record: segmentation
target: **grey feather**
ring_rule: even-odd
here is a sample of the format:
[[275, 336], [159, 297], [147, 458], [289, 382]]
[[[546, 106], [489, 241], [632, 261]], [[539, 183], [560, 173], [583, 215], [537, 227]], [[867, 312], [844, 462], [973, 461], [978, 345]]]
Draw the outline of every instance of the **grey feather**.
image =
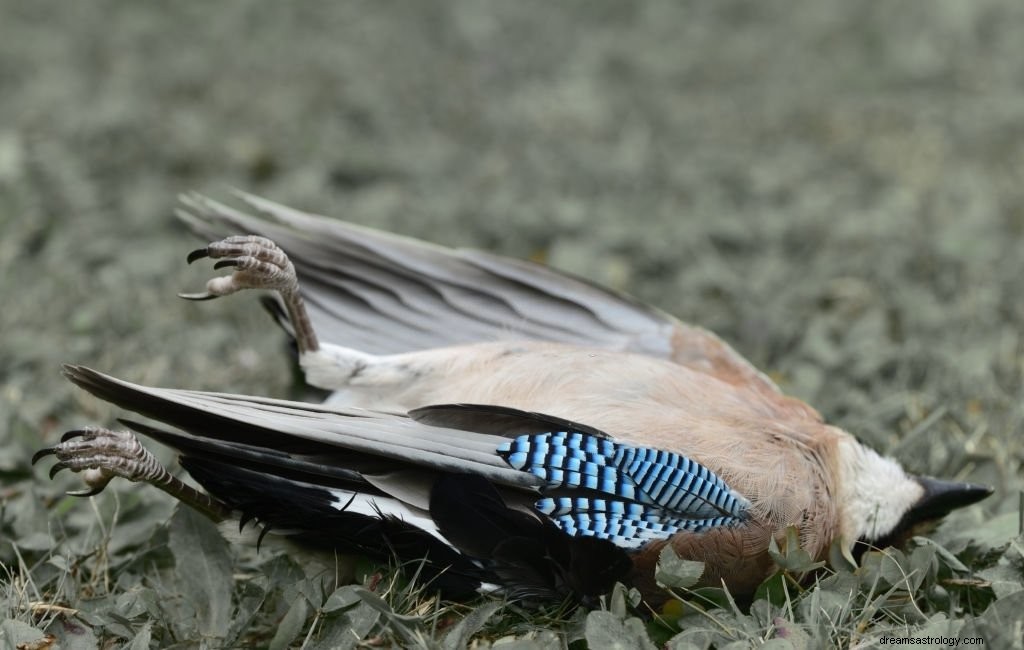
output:
[[[511, 468], [494, 451], [507, 438], [427, 425], [403, 416], [352, 408], [332, 408], [327, 406], [256, 397], [196, 391], [156, 388], [134, 384], [81, 366], [65, 366], [65, 373], [73, 382], [105, 400], [186, 430], [188, 422], [195, 421], [196, 413], [204, 414], [206, 426], [216, 423], [260, 429], [275, 436], [295, 438], [402, 462], [416, 468], [479, 475], [498, 484], [521, 488], [536, 488], [543, 484], [540, 479]], [[183, 416], [176, 419], [175, 405], [187, 408]], [[218, 437], [216, 430], [208, 437]]]
[[628, 297], [539, 265], [471, 250], [454, 250], [302, 212], [241, 192], [240, 198], [266, 218], [255, 217], [196, 194], [184, 196], [179, 216], [197, 233], [212, 240], [231, 234], [259, 234], [274, 240], [289, 256], [295, 266], [314, 327], [324, 341], [376, 354], [389, 354], [457, 344], [511, 339], [545, 340], [633, 351], [666, 358], [672, 354], [671, 338], [679, 323], [674, 318]]

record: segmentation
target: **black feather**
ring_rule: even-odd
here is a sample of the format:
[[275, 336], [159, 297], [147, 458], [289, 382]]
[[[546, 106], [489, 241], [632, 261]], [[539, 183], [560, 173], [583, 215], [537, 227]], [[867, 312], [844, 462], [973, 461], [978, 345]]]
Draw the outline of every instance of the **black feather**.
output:
[[609, 591], [617, 580], [622, 580], [633, 564], [626, 552], [608, 541], [594, 538], [573, 538], [562, 532], [549, 520], [507, 506], [493, 485], [481, 477], [469, 475], [446, 475], [438, 479], [431, 494], [430, 513], [442, 534], [458, 548], [481, 559], [503, 587], [510, 598], [528, 601], [546, 601], [570, 599], [580, 602]]
[[503, 406], [474, 404], [444, 404], [426, 406], [411, 410], [408, 416], [423, 424], [514, 438], [526, 434], [545, 433], [555, 431], [572, 431], [584, 433], [600, 438], [611, 438], [608, 434], [588, 425], [545, 414], [525, 411]]
[[[393, 557], [414, 567], [447, 598], [460, 599], [474, 596], [485, 583], [496, 585], [510, 598], [532, 601], [584, 600], [606, 592], [632, 568], [628, 553], [608, 541], [568, 535], [532, 508], [541, 480], [502, 463], [496, 449], [507, 433], [557, 429], [592, 429], [555, 418], [497, 407], [457, 405], [418, 410], [420, 418], [449, 423], [480, 423], [471, 435], [393, 415], [354, 410], [335, 411], [314, 405], [196, 392], [146, 388], [111, 378], [83, 367], [66, 367], [68, 378], [101, 398], [182, 429], [174, 432], [126, 420], [124, 424], [181, 452], [181, 464], [207, 492], [241, 515], [241, 527], [251, 520], [261, 525], [260, 542], [270, 531], [313, 549], [364, 554], [384, 561]], [[397, 517], [384, 504], [395, 498], [425, 501], [443, 539]], [[354, 512], [343, 501], [347, 493], [359, 493], [377, 501], [386, 512]], [[385, 439], [354, 435], [363, 426], [376, 428]]]
[[361, 554], [384, 562], [393, 555], [402, 563], [414, 563], [422, 566], [421, 574], [446, 598], [464, 599], [474, 596], [483, 581], [491, 576], [468, 557], [459, 553], [428, 533], [395, 517], [370, 515], [337, 509], [335, 495], [322, 487], [205, 459], [185, 456], [181, 460], [182, 466], [209, 492], [217, 495], [229, 507], [257, 520], [264, 526], [259, 539], [271, 531], [287, 536], [309, 549]]

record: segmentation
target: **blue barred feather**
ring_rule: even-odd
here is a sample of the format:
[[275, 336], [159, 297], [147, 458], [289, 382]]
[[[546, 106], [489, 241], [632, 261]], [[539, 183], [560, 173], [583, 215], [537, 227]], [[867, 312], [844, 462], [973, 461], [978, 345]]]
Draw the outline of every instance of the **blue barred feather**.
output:
[[682, 455], [652, 448], [633, 446], [581, 432], [564, 431], [520, 436], [500, 445], [497, 451], [511, 467], [528, 472], [546, 481], [547, 490], [581, 490], [581, 495], [541, 498], [534, 506], [570, 535], [600, 537], [626, 548], [638, 548], [650, 541], [665, 538], [678, 531], [700, 532], [737, 523], [744, 518], [749, 502], [706, 467]]

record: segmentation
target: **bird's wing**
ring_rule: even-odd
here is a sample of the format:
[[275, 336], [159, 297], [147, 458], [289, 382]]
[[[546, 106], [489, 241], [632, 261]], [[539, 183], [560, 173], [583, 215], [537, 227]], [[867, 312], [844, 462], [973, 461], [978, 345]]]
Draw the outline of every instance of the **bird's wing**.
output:
[[[590, 593], [622, 575], [625, 552], [680, 532], [697, 532], [743, 521], [750, 504], [707, 468], [680, 454], [622, 443], [600, 431], [557, 418], [500, 407], [455, 405], [422, 408], [409, 416], [237, 395], [139, 386], [83, 367], [69, 366], [64, 370], [72, 382], [105, 400], [181, 430], [177, 432], [129, 421], [125, 424], [180, 451], [182, 465], [207, 491], [247, 519], [256, 518], [278, 531], [290, 532], [308, 545], [369, 552], [389, 548], [405, 559], [421, 558], [426, 548], [440, 565], [456, 567], [448, 574], [458, 589], [476, 589], [484, 582], [495, 582], [527, 594]], [[604, 572], [593, 573], [600, 585], [587, 583], [596, 560], [616, 569], [613, 576]], [[512, 578], [526, 566], [541, 573], [528, 579]], [[547, 558], [555, 564], [541, 572], [536, 566]]]
[[[494, 451], [506, 437], [423, 424], [404, 416], [354, 408], [331, 408], [323, 405], [233, 394], [150, 387], [132, 383], [80, 366], [65, 366], [65, 374], [72, 382], [104, 400], [187, 432], [190, 449], [201, 449], [204, 445], [231, 446], [240, 453], [262, 454], [267, 463], [271, 454], [288, 470], [293, 463], [304, 463], [306, 472], [320, 471], [328, 475], [337, 468], [347, 467], [361, 470], [366, 464], [391, 468], [427, 468], [432, 470], [475, 474], [501, 485], [526, 489], [539, 487], [541, 482], [508, 466]], [[176, 448], [187, 439], [180, 438], [170, 445]]]
[[303, 212], [241, 192], [238, 197], [261, 216], [250, 215], [197, 194], [184, 195], [179, 215], [198, 234], [211, 240], [234, 234], [258, 234], [274, 240], [288, 255], [294, 265], [313, 324], [321, 340], [375, 354], [391, 354], [459, 344], [514, 339], [551, 341], [634, 352], [672, 360], [735, 384], [741, 383], [772, 393], [778, 390], [772, 382], [713, 333], [680, 321], [633, 298], [541, 265], [473, 250], [447, 248]]

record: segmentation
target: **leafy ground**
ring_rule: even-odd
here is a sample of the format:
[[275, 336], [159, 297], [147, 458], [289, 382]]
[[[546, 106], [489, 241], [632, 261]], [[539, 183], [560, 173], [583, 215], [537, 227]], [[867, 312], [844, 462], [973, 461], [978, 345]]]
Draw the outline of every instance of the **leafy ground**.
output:
[[[68, 647], [349, 647], [362, 643], [459, 647], [469, 639], [509, 647], [554, 647], [583, 638], [593, 647], [649, 647], [673, 637], [668, 646], [873, 647], [882, 635], [985, 636], [991, 648], [1021, 647], [1024, 629], [1019, 501], [1021, 473], [1024, 174], [1024, 6], [1017, 2], [819, 3], [422, 2], [418, 3], [74, 3], [0, 1], [0, 616], [0, 644], [10, 648], [53, 632]], [[113, 423], [116, 411], [73, 390], [59, 375], [59, 363], [76, 361], [142, 383], [287, 396], [296, 394], [279, 334], [250, 298], [187, 305], [173, 294], [199, 288], [208, 270], [186, 268], [183, 257], [195, 244], [170, 215], [177, 193], [195, 189], [224, 198], [232, 185], [301, 207], [438, 241], [531, 257], [620, 288], [718, 332], [793, 393], [916, 472], [992, 483], [998, 493], [902, 550], [869, 555], [859, 569], [839, 568], [806, 591], [779, 577], [750, 608], [736, 608], [718, 594], [691, 594], [664, 613], [671, 626], [640, 618], [621, 591], [596, 613], [525, 612], [491, 603], [442, 608], [381, 567], [324, 565], [226, 543], [210, 528], [154, 491], [120, 483], [91, 501], [60, 496], [77, 482], [27, 465], [32, 452], [74, 426]], [[341, 568], [354, 571], [358, 584], [335, 591], [328, 577]], [[808, 564], [790, 548], [780, 559], [795, 576]], [[664, 580], [684, 586], [686, 567], [668, 562]]]

